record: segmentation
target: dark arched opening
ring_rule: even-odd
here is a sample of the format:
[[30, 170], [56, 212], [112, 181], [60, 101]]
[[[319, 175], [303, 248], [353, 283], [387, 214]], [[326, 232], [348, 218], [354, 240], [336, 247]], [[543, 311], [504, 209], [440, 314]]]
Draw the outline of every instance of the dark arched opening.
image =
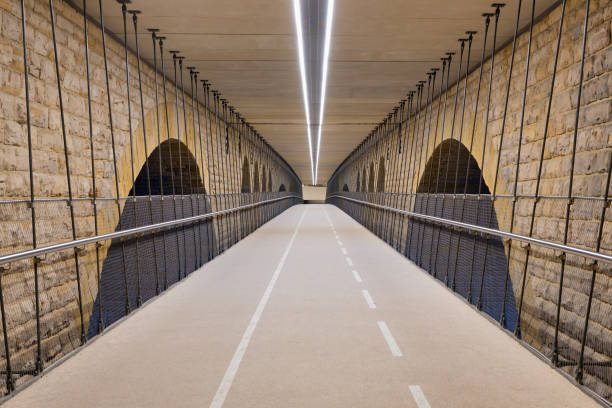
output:
[[481, 182], [482, 175], [481, 171], [475, 159], [464, 145], [452, 138], [441, 143], [434, 151], [427, 163], [420, 181], [417, 188], [417, 193], [468, 194], [478, 194], [479, 184], [481, 190], [481, 194], [491, 194], [483, 178]]
[[[459, 293], [470, 300], [474, 305], [480, 303], [483, 310], [497, 320], [501, 317], [505, 296], [505, 320], [508, 328], [513, 329], [516, 322], [517, 312], [510, 278], [506, 289], [507, 259], [503, 243], [499, 237], [490, 236], [488, 240], [465, 229], [460, 231], [415, 220], [413, 231], [414, 239], [408, 251], [410, 257], [417, 260], [423, 268], [436, 272], [437, 278], [445, 281]], [[488, 227], [498, 229], [498, 221], [489, 188], [485, 182], [480, 167], [467, 148], [458, 141], [450, 139], [441, 143], [433, 152], [427, 162], [417, 188], [417, 196], [413, 209], [416, 212]], [[482, 283], [482, 297], [479, 295]]]
[[244, 193], [250, 193], [251, 188], [250, 173], [248, 158], [246, 156], [243, 161], [242, 169], [242, 173], [241, 192]]
[[271, 192], [272, 192], [272, 176], [270, 168], [268, 171], [268, 191]]
[[375, 170], [374, 164], [372, 161], [370, 164], [369, 178], [368, 181], [368, 192], [374, 192], [374, 168]]
[[[212, 257], [215, 239], [211, 221], [204, 221], [197, 224], [189, 224], [182, 227], [171, 228], [163, 232], [147, 233], [138, 238], [130, 237], [123, 241], [116, 239], [112, 241], [102, 265], [99, 290], [89, 319], [88, 338], [98, 334], [100, 319], [106, 327], [124, 316], [128, 310], [132, 310], [164, 289], [195, 270]], [[116, 231], [203, 214], [211, 210], [200, 174], [197, 160], [183, 143], [173, 139], [165, 142], [154, 149], [141, 169], [130, 192], [130, 198], [124, 200], [119, 222]], [[149, 184], [151, 191], [151, 200], [149, 200]]]
[[343, 186], [342, 191], [347, 192], [349, 192], [349, 188], [347, 184], [345, 183]]
[[258, 163], [256, 160], [255, 163], [253, 172], [254, 176], [253, 185], [253, 192], [257, 193], [260, 192], [260, 187], [259, 168]]
[[367, 182], [366, 168], [364, 166], [362, 173], [362, 186], [361, 191], [363, 192], [367, 192], [366, 182]]
[[285, 192], [286, 190], [286, 188], [284, 184], [281, 184], [279, 188], [279, 192]]
[[378, 175], [377, 180], [377, 192], [384, 192], [385, 182], [385, 162], [384, 157], [381, 157], [379, 163]]
[[266, 169], [264, 165], [262, 169], [261, 180], [261, 190], [262, 192], [266, 192], [267, 183], [266, 176]]

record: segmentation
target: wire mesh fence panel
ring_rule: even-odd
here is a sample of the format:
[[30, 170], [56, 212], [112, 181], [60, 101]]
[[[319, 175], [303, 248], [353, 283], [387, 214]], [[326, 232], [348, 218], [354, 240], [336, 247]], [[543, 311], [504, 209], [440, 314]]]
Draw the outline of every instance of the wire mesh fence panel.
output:
[[585, 385], [594, 390], [608, 400], [612, 400], [612, 339], [609, 333], [612, 328], [612, 315], [610, 283], [612, 272], [609, 265], [596, 269], [591, 312], [585, 339], [583, 381]]
[[[432, 272], [432, 242], [434, 237], [435, 225], [426, 221], [423, 226], [420, 255], [421, 261], [421, 266], [430, 273]], [[431, 215], [435, 215], [435, 212], [437, 200], [434, 196], [426, 197], [426, 202], [423, 208], [425, 214]]]
[[497, 195], [494, 200], [492, 204], [493, 204], [494, 211], [493, 215], [497, 221], [498, 228], [502, 231], [510, 232], [511, 228], [511, 222], [512, 218], [513, 208], [512, 204], [514, 200], [512, 196], [502, 195]]
[[32, 244], [31, 211], [28, 201], [0, 201], [0, 255], [4, 255], [31, 248]]
[[81, 345], [81, 322], [79, 308], [79, 297], [76, 279], [76, 270], [73, 249], [46, 255], [44, 260], [39, 263], [40, 313], [40, 327], [42, 358], [43, 365], [48, 366], [61, 357]]
[[526, 258], [522, 266], [525, 280], [524, 288], [522, 295], [522, 313], [520, 316], [520, 321], [521, 337], [539, 351], [544, 351], [547, 344], [550, 344], [551, 340], [550, 331], [540, 323], [546, 320], [554, 309], [554, 303], [550, 302], [551, 296], [551, 286], [546, 283], [555, 278], [553, 274], [546, 273], [553, 264], [549, 261], [554, 261], [554, 252], [540, 247], [531, 247], [525, 246], [520, 250], [525, 251]]
[[[37, 368], [38, 355], [37, 350], [37, 333], [34, 270], [32, 268], [23, 272], [4, 275], [3, 280], [3, 290], [6, 294], [5, 302], [8, 348], [13, 375], [12, 379], [16, 385], [28, 379], [27, 377], [19, 374], [29, 372], [33, 374]], [[60, 327], [66, 324], [58, 323]]]
[[[165, 285], [170, 286], [178, 281], [181, 268], [181, 262], [180, 255], [182, 252], [179, 234], [179, 227], [174, 227], [167, 230], [165, 234], [165, 244], [166, 264], [167, 266], [165, 278]], [[177, 218], [175, 215], [176, 202], [172, 196], [165, 196], [163, 202], [163, 208], [165, 221], [169, 221]]]
[[[196, 248], [194, 245], [196, 241], [194, 228], [194, 224], [190, 224], [185, 226], [181, 227], [183, 238], [183, 245], [184, 268], [183, 275], [186, 276], [195, 270]], [[183, 196], [180, 200], [182, 209], [180, 218], [187, 218], [193, 216], [191, 201], [189, 197]]]
[[36, 234], [37, 246], [44, 246], [72, 240], [72, 232], [70, 207], [67, 200], [61, 199], [57, 200], [45, 200], [37, 201], [33, 204], [36, 216]]
[[[498, 237], [488, 237], [486, 244], [486, 264], [484, 268], [484, 288], [481, 304], [483, 310], [498, 321], [502, 321], [502, 313], [505, 317], [505, 325], [509, 330], [514, 331], [517, 314], [516, 302], [514, 294], [513, 283], [509, 276], [507, 254], [502, 240]], [[475, 294], [475, 287], [479, 282], [475, 282], [472, 289]]]

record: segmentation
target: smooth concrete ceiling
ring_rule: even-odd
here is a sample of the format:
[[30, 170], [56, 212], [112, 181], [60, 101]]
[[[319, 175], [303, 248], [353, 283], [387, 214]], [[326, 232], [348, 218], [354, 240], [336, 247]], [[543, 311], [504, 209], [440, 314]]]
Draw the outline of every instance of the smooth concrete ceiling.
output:
[[[186, 58], [185, 66], [195, 66], [203, 79], [208, 79], [229, 101], [291, 165], [305, 184], [312, 183], [294, 21], [293, 2], [289, 0], [133, 0], [128, 8], [141, 10], [139, 31], [142, 57], [151, 60], [153, 53], [148, 28], [159, 28], [167, 38], [165, 50], [179, 49]], [[440, 59], [449, 51], [458, 51], [458, 38], [465, 37], [465, 30], [479, 31], [475, 36], [470, 67], [477, 66], [482, 48], [483, 13], [492, 11], [491, 0], [336, 0], [330, 60], [326, 105], [321, 147], [318, 184], [325, 184], [335, 169], [348, 154], [392, 109], [426, 74], [433, 67], [440, 67]], [[511, 40], [514, 30], [518, 2], [510, 1], [502, 10], [499, 23], [498, 46]], [[103, 0], [105, 22], [108, 30], [123, 37], [121, 6], [114, 0]], [[528, 26], [531, 1], [524, 1], [519, 28]], [[537, 0], [535, 15], [539, 15], [555, 4], [556, 0]], [[90, 2], [88, 11], [94, 19], [99, 20], [96, 2]], [[133, 29], [128, 19], [128, 45], [134, 49]], [[456, 76], [456, 63], [450, 77]], [[489, 39], [487, 53], [492, 49]]]

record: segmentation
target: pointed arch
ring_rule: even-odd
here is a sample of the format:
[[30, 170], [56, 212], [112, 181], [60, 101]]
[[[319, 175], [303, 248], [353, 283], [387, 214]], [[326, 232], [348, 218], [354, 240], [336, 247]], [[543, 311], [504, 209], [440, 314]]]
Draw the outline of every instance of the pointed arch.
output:
[[454, 194], [478, 194], [479, 190], [481, 194], [490, 194], [489, 188], [484, 181], [482, 173], [475, 158], [470, 153], [466, 146], [454, 139], [447, 139], [438, 145], [429, 158], [417, 187], [417, 193], [431, 193]]

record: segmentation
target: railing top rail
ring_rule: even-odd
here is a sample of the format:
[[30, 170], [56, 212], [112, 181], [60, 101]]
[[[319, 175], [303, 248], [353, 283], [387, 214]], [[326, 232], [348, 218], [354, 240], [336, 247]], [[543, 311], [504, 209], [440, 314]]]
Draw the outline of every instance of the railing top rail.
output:
[[124, 238], [162, 230], [181, 225], [189, 224], [210, 218], [248, 209], [262, 205], [276, 202], [290, 198], [301, 198], [301, 196], [294, 194], [289, 194], [285, 196], [243, 205], [232, 208], [180, 219], [163, 222], [114, 232], [46, 246], [2, 256], [0, 256], [0, 266], [4, 265], [17, 261], [41, 256], [50, 253], [72, 248], [93, 244], [118, 238]]
[[549, 241], [500, 230], [443, 218], [429, 215], [422, 214], [383, 205], [368, 202], [352, 198], [337, 194], [332, 194], [327, 198], [339, 198], [372, 207], [405, 215], [411, 217], [422, 219], [434, 223], [439, 223], [449, 225], [454, 227], [467, 229], [473, 231], [515, 240], [529, 244], [532, 244], [549, 248], [563, 252], [581, 256], [597, 261], [602, 261], [612, 263], [612, 255], [596, 252], [586, 249], [557, 243]]

